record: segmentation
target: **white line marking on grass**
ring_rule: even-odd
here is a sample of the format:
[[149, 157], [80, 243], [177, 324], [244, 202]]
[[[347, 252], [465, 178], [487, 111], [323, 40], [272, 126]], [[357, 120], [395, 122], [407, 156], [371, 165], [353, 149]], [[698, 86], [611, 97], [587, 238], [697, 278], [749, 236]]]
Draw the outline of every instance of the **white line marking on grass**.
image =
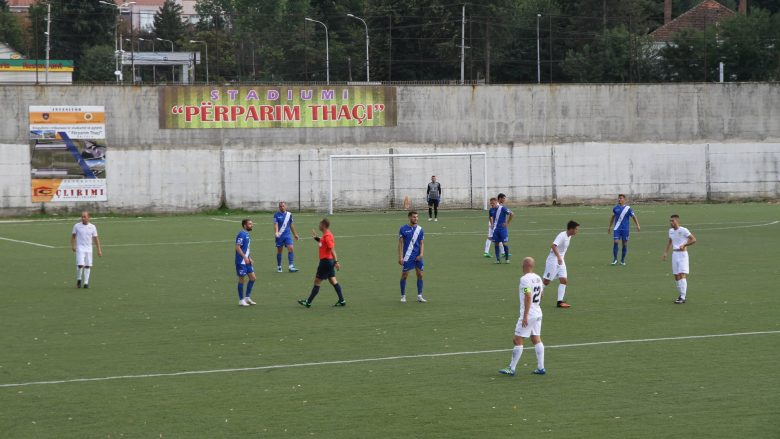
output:
[[[336, 365], [411, 359], [486, 354], [512, 351], [511, 349], [504, 348], [487, 350], [435, 353], [368, 358], [360, 359], [284, 364], [251, 367], [157, 373], [69, 379], [0, 384], [0, 388], [22, 387], [26, 386], [91, 382], [149, 378], [199, 375], [295, 368], [302, 367]], [[555, 345], [545, 345], [548, 349], [581, 347], [601, 345], [626, 344], [666, 341], [692, 340], [725, 337], [780, 334], [780, 329], [770, 331], [762, 331], [685, 336], [620, 340], [616, 340]], [[523, 349], [533, 349], [530, 346]]]
[[[0, 220], [0, 224], [16, 224], [21, 225], [54, 223], [54, 225], [60, 225], [57, 223], [66, 222], [79, 222], [80, 218], [72, 218], [37, 219], [15, 220]], [[161, 220], [157, 219], [152, 219], [136, 218], [132, 219], [112, 217], [92, 217], [89, 219], [93, 221], [97, 220], [99, 221], [106, 220], [111, 223], [147, 222], [157, 222]]]
[[20, 240], [10, 239], [11, 238], [0, 237], [0, 240], [3, 240], [13, 242], [26, 244], [41, 247], [52, 249], [56, 248], [56, 247], [48, 245], [32, 242]]
[[242, 220], [236, 219], [229, 219], [231, 220], [220, 218], [216, 218], [212, 217], [208, 219], [210, 219], [215, 221], [219, 221], [233, 223], [238, 223]]

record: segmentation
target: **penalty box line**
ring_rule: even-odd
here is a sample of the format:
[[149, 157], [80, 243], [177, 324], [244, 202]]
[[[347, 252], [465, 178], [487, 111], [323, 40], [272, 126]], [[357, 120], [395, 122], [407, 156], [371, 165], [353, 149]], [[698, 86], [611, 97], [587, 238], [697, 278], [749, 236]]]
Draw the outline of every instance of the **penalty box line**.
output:
[[[380, 357], [346, 360], [340, 360], [272, 365], [249, 367], [157, 373], [69, 379], [0, 384], [0, 388], [9, 388], [30, 386], [123, 380], [150, 378], [187, 376], [284, 369], [303, 367], [337, 365], [376, 362], [398, 360], [473, 355], [508, 352], [512, 349], [499, 349], [407, 355]], [[684, 336], [603, 341], [553, 345], [546, 345], [545, 349], [555, 349], [607, 345], [644, 343], [655, 342], [704, 339], [726, 337], [780, 334], [780, 330], [772, 330], [770, 331], [761, 331]], [[523, 349], [532, 349], [532, 347], [526, 347]]]

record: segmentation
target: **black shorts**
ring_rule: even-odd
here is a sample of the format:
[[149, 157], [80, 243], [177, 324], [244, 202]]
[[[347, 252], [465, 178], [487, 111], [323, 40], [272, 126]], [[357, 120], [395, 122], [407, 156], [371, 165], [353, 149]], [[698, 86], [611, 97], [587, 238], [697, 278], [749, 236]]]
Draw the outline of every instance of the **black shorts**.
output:
[[428, 206], [433, 206], [438, 207], [440, 200], [438, 199], [429, 198], [428, 201]]
[[319, 263], [316, 275], [316, 278], [323, 280], [326, 280], [336, 276], [335, 265], [335, 261], [332, 259], [322, 259]]

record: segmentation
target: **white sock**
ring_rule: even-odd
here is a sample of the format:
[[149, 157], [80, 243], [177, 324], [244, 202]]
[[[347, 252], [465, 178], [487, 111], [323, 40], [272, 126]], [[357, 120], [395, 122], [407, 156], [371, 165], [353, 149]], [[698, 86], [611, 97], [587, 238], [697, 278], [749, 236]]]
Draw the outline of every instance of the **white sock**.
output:
[[518, 363], [521, 357], [523, 348], [521, 347], [523, 346], [514, 346], [512, 353], [512, 358], [510, 364], [510, 369], [515, 370]]
[[541, 342], [533, 346], [534, 347], [537, 359], [537, 367], [540, 369], [544, 369], [544, 346], [542, 342]]
[[81, 267], [77, 267], [77, 271], [76, 278], [77, 280], [81, 280], [82, 278], [82, 272], [83, 268]]
[[557, 298], [558, 302], [563, 301], [565, 295], [566, 285], [564, 284], [560, 284], [558, 288]]
[[90, 271], [91, 269], [87, 267], [85, 267], [84, 270], [84, 283], [85, 285], [89, 283]]
[[686, 298], [687, 288], [687, 279], [684, 278], [679, 281], [680, 283], [680, 295], [683, 300], [687, 299]]
[[675, 281], [677, 288], [678, 292], [681, 297], [682, 293], [682, 280], [677, 280]]
[[499, 243], [500, 253], [501, 255], [505, 254], [504, 246], [503, 243]]
[[488, 238], [485, 243], [485, 248], [484, 253], [489, 253], [490, 251], [490, 246], [491, 248], [492, 241]]

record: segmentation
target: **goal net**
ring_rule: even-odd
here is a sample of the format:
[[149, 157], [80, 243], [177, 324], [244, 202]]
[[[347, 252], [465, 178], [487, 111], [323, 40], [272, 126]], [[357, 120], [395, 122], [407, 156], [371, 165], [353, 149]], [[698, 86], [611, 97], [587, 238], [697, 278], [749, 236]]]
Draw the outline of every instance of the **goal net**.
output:
[[460, 153], [431, 153], [344, 155], [330, 155], [328, 166], [328, 212], [332, 214], [334, 210], [387, 209], [405, 209], [405, 200], [409, 209], [421, 210], [427, 206], [426, 189], [434, 174], [441, 185], [441, 208], [464, 208], [487, 209], [488, 204], [487, 189], [487, 154], [483, 152], [464, 152]]

